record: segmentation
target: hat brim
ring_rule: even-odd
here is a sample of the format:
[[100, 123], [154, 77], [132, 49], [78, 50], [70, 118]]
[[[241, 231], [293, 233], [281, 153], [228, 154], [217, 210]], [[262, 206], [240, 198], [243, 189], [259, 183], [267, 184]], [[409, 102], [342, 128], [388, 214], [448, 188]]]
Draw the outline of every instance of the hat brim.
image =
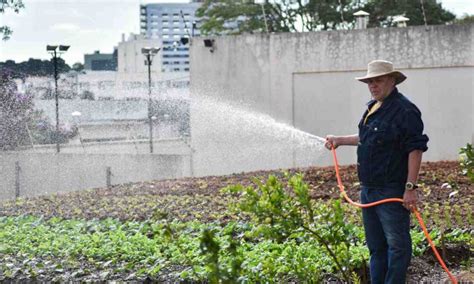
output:
[[395, 84], [397, 85], [401, 83], [406, 80], [407, 77], [402, 73], [398, 71], [392, 71], [390, 72], [378, 74], [375, 74], [362, 77], [356, 77], [355, 79], [365, 83], [368, 83], [368, 80], [374, 78], [389, 75], [393, 76], [395, 79]]

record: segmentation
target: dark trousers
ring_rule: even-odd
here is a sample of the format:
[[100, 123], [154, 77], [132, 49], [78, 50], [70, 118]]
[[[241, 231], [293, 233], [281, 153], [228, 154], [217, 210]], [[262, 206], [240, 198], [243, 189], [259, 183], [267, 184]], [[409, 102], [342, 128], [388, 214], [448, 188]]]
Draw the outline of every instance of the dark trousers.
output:
[[[366, 241], [370, 252], [370, 268], [371, 282], [374, 284], [382, 283], [399, 284], [405, 283], [406, 273], [411, 260], [412, 250], [411, 236], [409, 232], [410, 228], [410, 213], [398, 202], [392, 202], [368, 208], [362, 210], [363, 214], [363, 220], [366, 237]], [[377, 187], [368, 187], [362, 186], [361, 199], [361, 203], [368, 203], [391, 197], [402, 198], [404, 190], [403, 186]]]

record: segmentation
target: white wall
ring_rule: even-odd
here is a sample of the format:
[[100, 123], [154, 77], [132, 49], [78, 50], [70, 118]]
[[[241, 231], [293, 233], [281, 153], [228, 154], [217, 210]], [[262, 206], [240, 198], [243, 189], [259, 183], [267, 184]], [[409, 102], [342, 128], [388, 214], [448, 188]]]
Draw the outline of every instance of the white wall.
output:
[[28, 197], [49, 194], [66, 192], [106, 186], [106, 168], [111, 167], [111, 184], [116, 184], [161, 179], [177, 178], [191, 175], [189, 156], [181, 155], [121, 154], [71, 154], [63, 153], [57, 154], [12, 152], [0, 154], [0, 200], [15, 198], [15, 162], [19, 162], [21, 168], [19, 177], [20, 191], [20, 197]]
[[[425, 156], [426, 160], [456, 159], [459, 148], [472, 140], [474, 129], [473, 115], [474, 77], [474, 24], [441, 26], [377, 29], [301, 33], [261, 34], [221, 37], [215, 38], [215, 50], [212, 54], [203, 44], [201, 39], [194, 39], [191, 49], [191, 96], [196, 106], [203, 97], [211, 97], [219, 101], [231, 101], [258, 112], [267, 114], [280, 122], [286, 123], [323, 137], [327, 134], [349, 134], [357, 132], [357, 123], [365, 108], [365, 104], [370, 98], [366, 85], [355, 80], [354, 77], [364, 75], [368, 61], [375, 59], [385, 59], [391, 61], [408, 76], [408, 80], [399, 86], [400, 91], [416, 103], [423, 113], [425, 132], [430, 136], [429, 149]], [[259, 158], [241, 151], [239, 155], [247, 159], [229, 168], [228, 150], [232, 153], [233, 145], [239, 144], [240, 149], [245, 149], [245, 141], [232, 139], [220, 144], [226, 146], [213, 153], [209, 148], [209, 141], [216, 131], [206, 125], [219, 124], [206, 115], [206, 109], [194, 107], [191, 114], [191, 127], [193, 143], [196, 153], [195, 163], [202, 165], [200, 174], [224, 173], [256, 169]], [[339, 149], [340, 160], [346, 164], [355, 162], [355, 149]], [[274, 168], [305, 165], [294, 160], [265, 166]], [[325, 154], [313, 164], [327, 165], [332, 163], [329, 155]], [[304, 152], [292, 157], [304, 156]], [[282, 152], [275, 155], [289, 155]]]

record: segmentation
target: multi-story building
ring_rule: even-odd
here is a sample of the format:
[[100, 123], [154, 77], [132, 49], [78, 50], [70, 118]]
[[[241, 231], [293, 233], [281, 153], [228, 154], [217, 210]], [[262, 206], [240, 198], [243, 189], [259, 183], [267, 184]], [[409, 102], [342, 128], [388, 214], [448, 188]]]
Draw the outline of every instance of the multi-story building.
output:
[[92, 54], [84, 54], [84, 69], [88, 70], [97, 71], [115, 71], [117, 68], [117, 50], [118, 49], [114, 48], [114, 53], [108, 54], [100, 53], [100, 51], [96, 51]]
[[200, 21], [195, 15], [196, 10], [201, 6], [200, 1], [195, 1], [188, 3], [173, 3], [145, 4], [140, 6], [140, 33], [148, 38], [158, 40], [163, 48], [160, 52], [161, 58], [161, 66], [162, 72], [189, 72], [189, 47], [180, 43], [180, 38], [187, 38], [200, 35], [199, 29]]

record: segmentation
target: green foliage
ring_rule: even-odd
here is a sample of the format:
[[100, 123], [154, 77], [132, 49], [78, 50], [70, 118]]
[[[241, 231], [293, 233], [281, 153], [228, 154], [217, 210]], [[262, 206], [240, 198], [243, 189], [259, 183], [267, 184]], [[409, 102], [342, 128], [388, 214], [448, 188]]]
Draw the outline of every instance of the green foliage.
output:
[[[54, 72], [54, 67], [53, 60], [47, 60], [35, 59], [31, 58], [26, 61], [21, 62], [17, 63], [12, 60], [7, 60], [4, 62], [0, 62], [0, 68], [11, 71], [15, 79], [16, 78], [22, 78], [26, 76], [53, 76]], [[71, 70], [70, 66], [61, 58], [57, 58], [57, 65], [58, 73], [62, 73], [67, 72]]]
[[458, 24], [469, 24], [474, 23], [474, 15], [465, 14], [460, 18], [455, 20], [455, 23]]
[[252, 1], [216, 0], [206, 0], [198, 10], [197, 15], [206, 19], [201, 27], [202, 34], [236, 34], [248, 32], [265, 31], [265, 18], [267, 23], [269, 32], [290, 32], [324, 30], [348, 27], [347, 23], [352, 21], [354, 9], [359, 5], [349, 0], [310, 1], [305, 5], [300, 1], [285, 0], [273, 1], [266, 1], [265, 5], [256, 4]]
[[[248, 32], [260, 32], [265, 31], [265, 17], [269, 32], [293, 32], [344, 29], [351, 29], [354, 25], [354, 18], [353, 13], [359, 10], [363, 10], [370, 13], [369, 25], [373, 27], [385, 27], [394, 26], [393, 20], [395, 16], [404, 15], [410, 19], [407, 25], [421, 25], [425, 24], [421, 2], [416, 0], [367, 0], [363, 1], [355, 0], [310, 0], [305, 5], [303, 1], [282, 0], [272, 1], [266, 1], [263, 6], [252, 1], [216, 0], [206, 0], [198, 10], [197, 15], [205, 20], [201, 28], [202, 34], [238, 34]], [[454, 20], [455, 15], [443, 8], [441, 3], [434, 0], [424, 0], [423, 4], [426, 17], [427, 24], [431, 25], [448, 23]]]
[[[0, 14], [2, 14], [9, 10], [11, 10], [15, 12], [15, 13], [19, 13], [21, 9], [25, 7], [22, 0], [1, 0], [0, 3]], [[2, 35], [2, 39], [5, 41], [9, 39], [10, 39], [11, 35], [13, 32], [10, 28], [11, 27], [4, 25], [6, 26], [0, 26], [0, 34]]]
[[[422, 6], [420, 0], [368, 0], [362, 9], [370, 14], [369, 19], [369, 26], [374, 27], [387, 27], [394, 26], [393, 20], [395, 15], [403, 15], [410, 19], [407, 24], [416, 26], [417, 25], [425, 25]], [[455, 15], [442, 7], [442, 3], [440, 1], [432, 0], [423, 0], [423, 5], [427, 23], [429, 25], [435, 25], [449, 23], [455, 19]]]
[[[223, 230], [226, 240], [223, 240], [221, 245], [219, 242], [214, 231], [209, 229], [204, 229], [200, 239], [200, 246], [202, 254], [206, 256], [206, 263], [205, 267], [207, 273], [206, 277], [210, 283], [237, 283], [241, 275], [243, 259], [242, 252], [240, 248], [240, 241], [233, 238], [234, 228], [235, 224], [232, 224]], [[220, 263], [223, 261], [219, 257], [220, 253], [226, 255], [229, 263]]]
[[58, 142], [62, 143], [66, 142], [77, 134], [77, 128], [64, 125], [60, 125], [59, 133], [43, 113], [33, 110], [33, 96], [19, 93], [11, 72], [0, 70], [0, 111], [2, 118], [0, 121], [0, 150], [14, 150], [21, 146], [36, 144], [50, 144]]
[[343, 207], [339, 200], [327, 204], [315, 203], [310, 199], [308, 186], [303, 180], [302, 175], [298, 174], [288, 178], [288, 188], [274, 176], [270, 176], [265, 184], [257, 179], [253, 180], [257, 187], [250, 186], [245, 188], [241, 186], [230, 186], [223, 190], [232, 193], [242, 192], [242, 196], [238, 208], [244, 212], [249, 213], [254, 223], [258, 224], [255, 232], [257, 236], [280, 243], [293, 239], [307, 239], [316, 242], [324, 248], [333, 262], [333, 266], [326, 272], [338, 271], [345, 281], [350, 281], [350, 272], [362, 266], [364, 258], [355, 260], [353, 252], [351, 252], [352, 244], [359, 245], [360, 233], [355, 226], [346, 220]]
[[[24, 277], [53, 277], [53, 275], [69, 275], [70, 278], [55, 278], [58, 282], [70, 281], [86, 275], [99, 275], [98, 281], [118, 279], [142, 281], [146, 278], [157, 280], [176, 282], [184, 280], [228, 283], [321, 282], [324, 276], [335, 269], [334, 261], [323, 246], [317, 241], [311, 233], [297, 232], [284, 241], [276, 242], [270, 238], [254, 237], [254, 233], [262, 225], [253, 223], [231, 222], [226, 225], [214, 223], [184, 222], [166, 222], [163, 215], [156, 218], [140, 222], [134, 221], [121, 222], [113, 219], [95, 220], [67, 220], [59, 218], [46, 219], [30, 216], [0, 217], [0, 270], [4, 272], [0, 277], [0, 281], [11, 279], [20, 274]], [[368, 257], [368, 252], [363, 242], [363, 228], [355, 225], [351, 247], [349, 253], [345, 253], [345, 245], [338, 242], [333, 243], [343, 249], [331, 248], [349, 259], [340, 261], [348, 268], [361, 266]], [[470, 230], [455, 229], [444, 233], [444, 242], [449, 243], [463, 243], [470, 246], [474, 245]], [[422, 232], [416, 229], [411, 232], [413, 240], [414, 255], [420, 256], [429, 248]], [[439, 244], [441, 240], [441, 230], [431, 229], [430, 233], [435, 243]], [[332, 210], [331, 204], [323, 204], [324, 209], [315, 210], [330, 214], [325, 210]], [[329, 231], [323, 231], [323, 226], [317, 229], [321, 235], [328, 239]], [[358, 277], [351, 273], [349, 277], [352, 282]]]
[[460, 159], [460, 163], [463, 173], [463, 174], [468, 176], [473, 183], [474, 181], [474, 149], [471, 144], [468, 143], [466, 146], [460, 149], [460, 154], [461, 158]]
[[[273, 177], [255, 179], [252, 186], [228, 186], [222, 194], [217, 191], [225, 184], [235, 184], [237, 176], [190, 179], [178, 181], [145, 182], [120, 186], [105, 190], [97, 189], [62, 195], [54, 195], [31, 199], [22, 199], [0, 204], [0, 216], [23, 214], [15, 217], [0, 217], [0, 281], [24, 279], [49, 282], [124, 281], [243, 283], [322, 283], [335, 275], [340, 278], [348, 277], [351, 283], [365, 282], [364, 270], [368, 256], [359, 209], [336, 201], [311, 200], [315, 190], [328, 190], [328, 184], [318, 188], [303, 181], [302, 175], [282, 175], [278, 172], [279, 178]], [[458, 248], [473, 247], [472, 228], [472, 203], [469, 198], [464, 198], [461, 203], [448, 203], [426, 202], [420, 210], [424, 215], [430, 233], [437, 247], [450, 249], [452, 243]], [[420, 228], [413, 223], [412, 235], [414, 256], [425, 256], [430, 248]], [[469, 253], [456, 259], [456, 264], [470, 265]], [[310, 178], [321, 186], [326, 179], [318, 175]], [[249, 177], [238, 179], [245, 185], [251, 184]], [[446, 178], [438, 173], [438, 183]], [[345, 277], [339, 270], [348, 271]], [[226, 210], [230, 203], [233, 210]]]
[[71, 68], [73, 70], [77, 72], [80, 72], [84, 70], [84, 64], [80, 63], [81, 62], [77, 62], [73, 64]]

